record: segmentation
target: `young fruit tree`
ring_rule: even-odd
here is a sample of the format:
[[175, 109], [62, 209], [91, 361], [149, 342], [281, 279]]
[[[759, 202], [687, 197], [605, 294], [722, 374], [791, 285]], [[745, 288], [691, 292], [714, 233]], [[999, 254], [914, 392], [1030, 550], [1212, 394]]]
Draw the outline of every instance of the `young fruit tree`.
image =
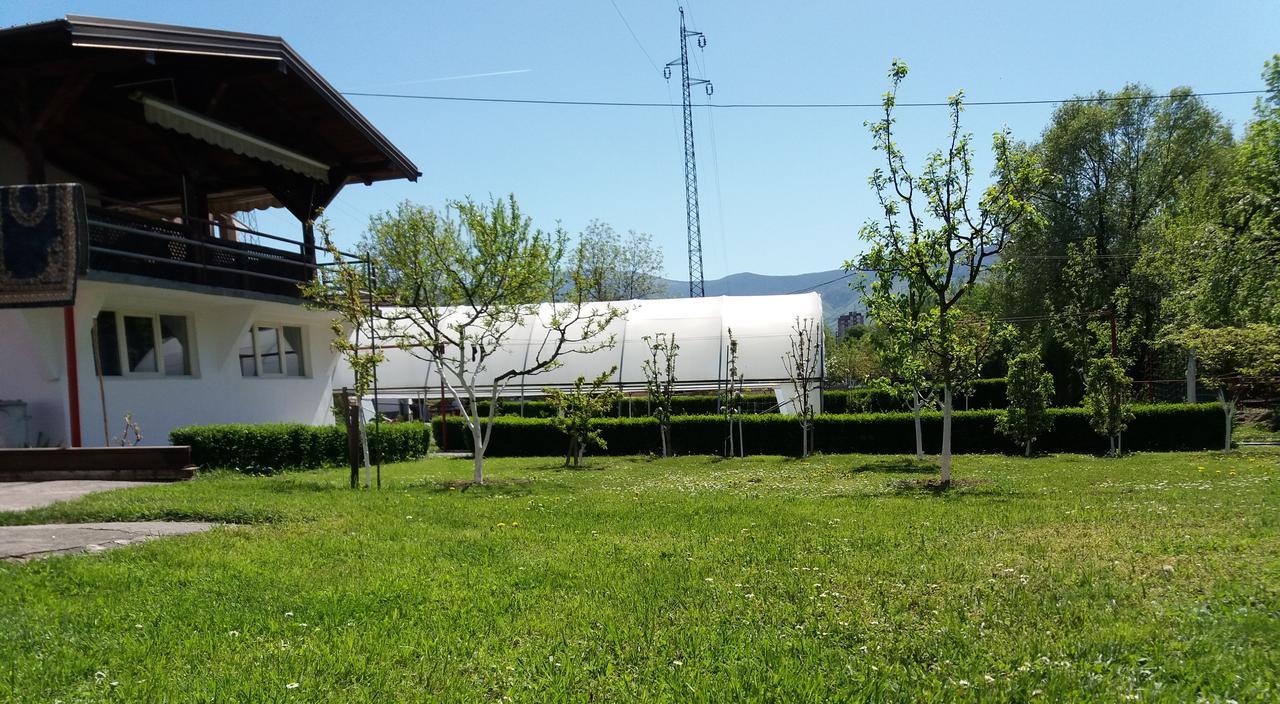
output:
[[[311, 299], [351, 320], [367, 314], [368, 297], [376, 303], [373, 316], [379, 340], [433, 365], [451, 394], [458, 400], [472, 439], [475, 483], [484, 483], [484, 456], [491, 440], [498, 400], [511, 383], [558, 368], [569, 354], [588, 354], [614, 346], [615, 340], [607, 328], [626, 311], [608, 304], [589, 302], [587, 293], [596, 274], [587, 274], [581, 249], [568, 249], [564, 232], [548, 233], [533, 229], [531, 219], [523, 214], [514, 196], [482, 202], [466, 199], [453, 201], [442, 211], [406, 202], [372, 218], [361, 249], [374, 265], [374, 281], [367, 281], [362, 272], [346, 264], [322, 270]], [[365, 294], [354, 298], [344, 295], [343, 281], [356, 280]], [[525, 346], [530, 327], [538, 332], [517, 355], [505, 349], [511, 345]]]
[[1182, 329], [1172, 335], [1172, 340], [1196, 356], [1204, 373], [1203, 382], [1216, 392], [1224, 413], [1224, 449], [1231, 450], [1234, 418], [1239, 401], [1243, 398], [1260, 398], [1273, 397], [1280, 389], [1280, 326], [1263, 323], [1251, 323], [1236, 327], [1207, 328], [1196, 325]]
[[362, 335], [372, 330], [375, 314], [368, 297], [372, 269], [367, 267], [365, 262], [355, 261], [339, 252], [333, 241], [333, 231], [327, 218], [318, 217], [314, 226], [335, 261], [343, 262], [341, 266], [321, 269], [316, 277], [303, 287], [303, 295], [313, 306], [326, 308], [342, 314], [331, 320], [331, 346], [344, 360], [352, 372], [353, 386], [344, 388], [339, 406], [335, 407], [335, 416], [340, 418], [347, 431], [349, 475], [350, 488], [358, 489], [361, 466], [366, 471], [366, 485], [369, 481], [370, 455], [363, 401], [371, 386], [376, 367], [384, 358], [382, 350], [360, 344]]
[[592, 427], [592, 421], [612, 409], [621, 397], [621, 392], [609, 386], [610, 379], [617, 370], [616, 366], [599, 375], [588, 384], [584, 376], [579, 376], [569, 391], [553, 388], [544, 389], [548, 401], [557, 413], [552, 419], [553, 425], [568, 437], [569, 443], [565, 458], [565, 466], [579, 467], [586, 448], [590, 445], [606, 450], [607, 444], [598, 431]]
[[1109, 455], [1118, 455], [1122, 453], [1121, 435], [1134, 415], [1130, 401], [1130, 387], [1132, 383], [1119, 360], [1113, 357], [1107, 356], [1092, 360], [1087, 368], [1084, 404], [1089, 415], [1091, 427], [1099, 434], [1108, 437], [1110, 444]]
[[675, 373], [679, 347], [674, 334], [659, 333], [655, 336], [646, 336], [642, 338], [649, 350], [649, 357], [643, 361], [642, 368], [645, 376], [648, 399], [652, 415], [657, 419], [659, 426], [662, 456], [669, 457], [673, 451], [671, 440], [670, 423], [675, 384], [677, 380]]
[[858, 268], [885, 276], [898, 285], [923, 293], [925, 369], [943, 392], [943, 412], [940, 484], [947, 487], [951, 482], [953, 397], [980, 372], [981, 353], [996, 336], [997, 322], [966, 312], [962, 304], [983, 273], [995, 264], [1018, 224], [1038, 217], [1029, 197], [1044, 177], [1031, 152], [1014, 142], [1007, 130], [992, 135], [994, 166], [992, 183], [975, 196], [972, 136], [961, 132], [962, 94], [950, 97], [950, 129], [946, 148], [930, 154], [918, 175], [910, 171], [894, 136], [896, 92], [909, 71], [904, 63], [894, 60], [889, 73], [893, 88], [883, 97], [883, 117], [870, 125], [875, 149], [884, 154], [885, 168], [875, 170], [869, 180], [882, 208], [883, 221], [867, 223], [859, 232], [869, 249], [858, 259]]
[[[928, 324], [933, 316], [925, 317], [926, 291], [911, 285], [899, 286], [893, 272], [878, 272], [874, 278], [864, 279], [861, 286], [869, 317], [875, 322], [878, 335], [874, 335], [872, 342], [886, 375], [877, 378], [869, 384], [872, 388], [892, 394], [896, 397], [907, 397], [913, 413], [916, 459], [924, 460], [923, 438], [921, 414], [924, 406], [933, 402], [926, 366], [925, 344], [931, 329]], [[857, 267], [853, 262], [846, 262], [846, 271]]]
[[792, 387], [791, 406], [799, 422], [802, 432], [801, 457], [808, 457], [814, 449], [813, 420], [817, 410], [813, 400], [813, 391], [816, 383], [820, 382], [822, 370], [822, 349], [823, 333], [817, 322], [810, 318], [796, 317], [790, 337], [790, 348], [781, 358]]
[[729, 343], [726, 350], [726, 382], [720, 395], [720, 409], [726, 420], [728, 431], [725, 447], [725, 457], [745, 456], [745, 440], [743, 436], [741, 416], [742, 412], [744, 376], [740, 371], [737, 363], [738, 359], [739, 341], [734, 337], [731, 327], [728, 331]]
[[1017, 355], [1009, 363], [1007, 382], [1008, 407], [997, 420], [998, 431], [1023, 446], [1025, 456], [1030, 458], [1034, 441], [1052, 428], [1052, 417], [1048, 412], [1054, 389], [1052, 375], [1045, 369], [1038, 350], [1028, 350]]

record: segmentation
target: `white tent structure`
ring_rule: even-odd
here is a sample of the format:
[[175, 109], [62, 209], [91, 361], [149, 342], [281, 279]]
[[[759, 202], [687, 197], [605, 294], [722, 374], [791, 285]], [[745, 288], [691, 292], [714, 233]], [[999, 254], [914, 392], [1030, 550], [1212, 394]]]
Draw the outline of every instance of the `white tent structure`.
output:
[[[673, 336], [679, 347], [676, 363], [677, 391], [713, 393], [726, 384], [729, 331], [738, 342], [738, 368], [748, 389], [774, 390], [781, 410], [787, 413], [795, 392], [782, 359], [790, 349], [793, 329], [799, 319], [821, 327], [823, 316], [821, 297], [816, 293], [764, 296], [738, 296], [624, 301], [611, 303], [627, 312], [611, 324], [603, 337], [614, 336], [614, 347], [587, 353], [572, 353], [561, 356], [561, 365], [546, 372], [512, 380], [501, 393], [502, 397], [541, 397], [543, 388], [570, 386], [580, 375], [590, 379], [616, 366], [612, 381], [623, 392], [641, 392], [646, 388], [642, 364], [649, 354], [644, 337]], [[385, 360], [378, 365], [379, 406], [382, 410], [402, 399], [440, 400], [443, 388], [437, 365], [402, 349], [384, 349]], [[551, 314], [551, 304], [544, 304], [509, 335], [503, 349], [490, 356], [476, 378], [477, 391], [487, 397], [495, 376], [511, 368], [525, 368], [536, 358], [547, 332], [545, 321]], [[334, 379], [335, 389], [353, 385], [351, 367], [340, 363]], [[807, 381], [814, 408], [821, 408], [821, 371], [817, 377]]]

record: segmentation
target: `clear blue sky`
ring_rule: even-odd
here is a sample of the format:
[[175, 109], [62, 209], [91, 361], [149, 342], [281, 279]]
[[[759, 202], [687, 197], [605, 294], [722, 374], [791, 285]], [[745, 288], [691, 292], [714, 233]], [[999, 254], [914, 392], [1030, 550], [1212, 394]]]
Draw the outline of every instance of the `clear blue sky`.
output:
[[[876, 102], [887, 86], [885, 74], [891, 58], [902, 57], [912, 68], [902, 100], [940, 101], [962, 87], [970, 100], [1062, 98], [1140, 81], [1161, 92], [1182, 84], [1202, 91], [1258, 89], [1263, 61], [1280, 50], [1280, 6], [1275, 0], [1126, 2], [991, 2], [980, 12], [956, 2], [783, 2], [687, 0], [693, 27], [709, 36], [699, 71], [714, 81], [718, 102]], [[442, 2], [376, 0], [372, 2], [237, 0], [29, 0], [0, 4], [0, 25], [24, 23], [79, 13], [281, 35], [339, 89], [494, 97], [656, 101], [679, 100], [677, 85], [666, 83], [628, 32], [610, 0]], [[669, 276], [686, 276], [682, 154], [678, 109], [493, 105], [352, 98], [353, 102], [425, 172], [420, 182], [347, 188], [329, 212], [344, 241], [357, 239], [369, 215], [405, 198], [438, 205], [456, 196], [515, 193], [539, 226], [578, 230], [592, 218], [652, 233], [665, 250]], [[876, 210], [866, 179], [876, 162], [864, 124], [874, 110], [719, 110], [711, 121], [705, 108], [696, 113], [706, 275], [710, 278], [741, 271], [783, 275], [834, 268], [860, 250], [855, 231]], [[677, 55], [677, 0], [614, 0], [653, 61], [660, 66]], [[1007, 124], [1018, 138], [1034, 140], [1045, 126], [1053, 106], [970, 107], [964, 119], [985, 156], [989, 133]], [[944, 108], [919, 108], [901, 114], [902, 146], [916, 164], [942, 141], [946, 128]], [[1237, 128], [1248, 119], [1254, 99], [1240, 96], [1209, 99]], [[289, 223], [281, 217], [259, 220], [277, 230]]]

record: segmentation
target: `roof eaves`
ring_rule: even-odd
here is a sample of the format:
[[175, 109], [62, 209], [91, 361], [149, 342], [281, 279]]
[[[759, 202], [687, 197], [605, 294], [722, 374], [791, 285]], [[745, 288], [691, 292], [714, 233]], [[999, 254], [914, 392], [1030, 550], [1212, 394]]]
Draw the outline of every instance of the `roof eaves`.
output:
[[405, 178], [414, 182], [422, 175], [414, 163], [375, 127], [281, 37], [76, 15], [68, 15], [65, 19], [44, 24], [65, 23], [70, 31], [73, 45], [90, 47], [200, 54], [283, 61], [287, 69], [300, 76], [336, 110], [367, 137]]

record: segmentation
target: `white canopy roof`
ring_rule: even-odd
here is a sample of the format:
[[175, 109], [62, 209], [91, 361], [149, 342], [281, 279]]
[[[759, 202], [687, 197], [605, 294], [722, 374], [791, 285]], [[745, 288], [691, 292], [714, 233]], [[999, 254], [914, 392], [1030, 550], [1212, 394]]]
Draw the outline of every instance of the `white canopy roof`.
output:
[[[749, 387], [772, 388], [790, 384], [781, 358], [790, 348], [790, 340], [797, 318], [821, 326], [823, 318], [821, 298], [817, 293], [768, 296], [738, 296], [624, 301], [611, 304], [628, 310], [625, 316], [613, 322], [605, 333], [614, 335], [616, 346], [590, 353], [571, 353], [561, 357], [562, 365], [552, 370], [513, 381], [503, 393], [508, 396], [537, 396], [544, 387], [571, 384], [579, 376], [592, 378], [616, 365], [614, 381], [622, 389], [643, 390], [645, 383], [642, 365], [648, 354], [644, 336], [673, 335], [680, 349], [675, 363], [678, 388], [683, 391], [706, 391], [718, 389], [727, 375], [725, 368], [730, 329], [738, 343], [738, 367]], [[377, 371], [381, 396], [437, 396], [441, 380], [435, 365], [398, 349], [388, 349]], [[476, 380], [479, 387], [491, 385], [494, 376], [512, 368], [525, 368], [535, 357], [547, 330], [543, 321], [551, 315], [551, 304], [543, 304], [536, 319], [531, 315], [511, 333], [503, 349], [490, 357]], [[335, 375], [334, 387], [351, 386], [353, 378], [350, 368], [342, 364]]]

